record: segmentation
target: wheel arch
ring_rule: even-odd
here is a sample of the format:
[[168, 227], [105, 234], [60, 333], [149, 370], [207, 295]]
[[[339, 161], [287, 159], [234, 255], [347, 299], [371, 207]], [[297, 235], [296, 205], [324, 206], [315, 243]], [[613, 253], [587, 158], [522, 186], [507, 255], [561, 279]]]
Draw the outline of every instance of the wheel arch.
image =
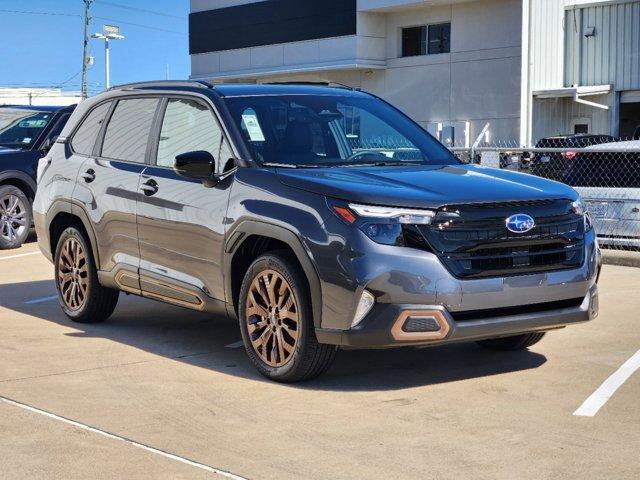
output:
[[22, 190], [32, 203], [34, 200], [37, 186], [35, 181], [27, 174], [23, 172], [15, 170], [9, 170], [0, 173], [0, 185], [12, 185]]
[[[241, 223], [229, 234], [225, 243], [224, 267], [225, 289], [225, 295], [230, 315], [237, 315], [238, 301], [242, 280], [247, 267], [259, 256], [269, 251], [285, 249], [290, 250], [305, 274], [309, 285], [315, 327], [320, 328], [322, 316], [322, 295], [320, 278], [310, 257], [301, 240], [294, 232], [283, 227], [255, 220], [246, 220]], [[249, 251], [249, 255], [244, 254]]]
[[47, 232], [49, 236], [48, 243], [52, 256], [55, 252], [58, 240], [63, 231], [70, 226], [75, 226], [81, 228], [87, 236], [89, 241], [96, 266], [99, 270], [100, 263], [99, 252], [95, 233], [87, 215], [82, 208], [75, 206], [71, 202], [59, 200], [54, 203], [47, 213], [46, 218]]

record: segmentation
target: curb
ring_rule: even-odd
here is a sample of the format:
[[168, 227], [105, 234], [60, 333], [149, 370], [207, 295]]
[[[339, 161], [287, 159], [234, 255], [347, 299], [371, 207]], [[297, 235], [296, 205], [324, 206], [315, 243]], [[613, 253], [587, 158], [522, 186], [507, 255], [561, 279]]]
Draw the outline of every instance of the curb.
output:
[[601, 249], [603, 264], [621, 266], [636, 267], [640, 267], [640, 252], [636, 251], [618, 250]]

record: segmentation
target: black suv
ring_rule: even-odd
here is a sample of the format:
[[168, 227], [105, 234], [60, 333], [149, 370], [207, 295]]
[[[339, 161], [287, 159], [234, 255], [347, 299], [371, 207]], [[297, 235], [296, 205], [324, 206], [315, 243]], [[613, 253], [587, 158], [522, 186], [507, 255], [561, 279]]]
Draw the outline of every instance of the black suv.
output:
[[[548, 149], [552, 150], [548, 152], [542, 151], [538, 151], [530, 157], [529, 166], [531, 174], [558, 181], [562, 181], [570, 168], [577, 153], [570, 149], [581, 149], [593, 145], [605, 143], [614, 142], [615, 138], [609, 135], [597, 134], [568, 134], [542, 138], [536, 143], [535, 148], [540, 149]], [[556, 151], [553, 149], [566, 149], [567, 151]]]
[[41, 165], [42, 175], [34, 209], [40, 249], [55, 264], [55, 279], [63, 311], [76, 322], [103, 322], [115, 310], [119, 290], [206, 312], [221, 312], [237, 318], [248, 356], [261, 373], [278, 381], [296, 381], [317, 376], [328, 368], [338, 347], [375, 348], [430, 345], [473, 340], [498, 350], [523, 349], [539, 341], [546, 331], [593, 318], [598, 310], [596, 277], [599, 269], [599, 252], [592, 226], [576, 191], [562, 184], [518, 173], [461, 164], [445, 147], [401, 112], [375, 96], [347, 89], [304, 85], [212, 85], [190, 82], [159, 82], [121, 86], [83, 102]]
[[40, 158], [44, 156], [59, 134], [69, 118], [74, 106], [65, 107], [15, 106], [0, 106], [0, 249], [16, 248], [23, 244], [27, 237], [32, 224], [31, 204], [34, 198], [36, 189], [36, 169]]

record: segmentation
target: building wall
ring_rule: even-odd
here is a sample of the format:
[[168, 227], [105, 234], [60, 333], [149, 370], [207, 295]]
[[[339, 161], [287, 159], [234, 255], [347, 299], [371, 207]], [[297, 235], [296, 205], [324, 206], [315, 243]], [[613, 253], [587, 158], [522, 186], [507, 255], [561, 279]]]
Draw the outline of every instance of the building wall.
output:
[[23, 105], [46, 106], [64, 106], [76, 104], [80, 102], [82, 98], [79, 92], [63, 92], [59, 89], [27, 88], [0, 88], [0, 105]]
[[[238, 72], [221, 80], [253, 80], [243, 74], [251, 71], [259, 60], [251, 60], [252, 56], [264, 61], [273, 58], [290, 65], [316, 62], [314, 71], [275, 72], [258, 77], [256, 81], [332, 81], [369, 91], [391, 102], [425, 127], [434, 122], [470, 122], [469, 138], [473, 141], [488, 121], [492, 139], [513, 142], [518, 138], [520, 109], [521, 31], [521, 0], [484, 0], [387, 12], [358, 12], [356, 37], [344, 37], [192, 56], [192, 77], [211, 70], [211, 65], [219, 65], [218, 70], [233, 69]], [[451, 22], [451, 53], [407, 58], [401, 58], [401, 29], [406, 26]], [[316, 69], [324, 63], [333, 64], [343, 56], [346, 62], [355, 49], [357, 58], [381, 61], [387, 68]]]
[[[572, 121], [577, 120], [588, 120], [591, 126], [591, 133], [598, 134], [611, 134], [611, 111], [592, 107], [574, 102], [572, 98], [550, 98], [548, 99], [538, 99], [534, 102], [533, 121], [534, 142], [541, 138], [572, 133], [571, 129]], [[614, 94], [589, 97], [592, 101], [607, 105], [612, 105], [614, 101]]]
[[[571, 9], [566, 11], [566, 45], [565, 82], [569, 85], [575, 84], [584, 85], [613, 85], [615, 90], [631, 90], [640, 89], [640, 1], [628, 2]], [[595, 27], [595, 36], [585, 37], [585, 31], [591, 27]]]

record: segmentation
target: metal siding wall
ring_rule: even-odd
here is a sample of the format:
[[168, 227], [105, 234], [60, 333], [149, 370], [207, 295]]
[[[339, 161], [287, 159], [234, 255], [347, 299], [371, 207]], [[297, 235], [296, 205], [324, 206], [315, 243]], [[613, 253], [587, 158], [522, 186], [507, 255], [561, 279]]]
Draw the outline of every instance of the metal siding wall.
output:
[[564, 40], [563, 25], [564, 4], [557, 0], [532, 0], [531, 7], [531, 33], [530, 51], [532, 67], [531, 78], [532, 89], [537, 90], [549, 88], [557, 88], [563, 85], [564, 75], [563, 65], [564, 57], [563, 38]]
[[[571, 119], [585, 117], [591, 120], [591, 133], [600, 134], [611, 134], [610, 111], [596, 108], [574, 102], [571, 98], [558, 98], [556, 99], [535, 99], [534, 104], [534, 111], [533, 138], [534, 142], [542, 137], [571, 133]], [[611, 106], [614, 98], [613, 94], [591, 97], [593, 101]]]
[[[577, 33], [573, 28], [574, 9], [567, 10], [565, 20], [567, 27], [565, 36], [567, 48], [565, 71], [567, 86], [574, 84], [587, 85], [613, 84], [616, 90], [640, 89], [640, 1], [576, 9], [575, 13], [578, 29]], [[588, 27], [595, 27], [595, 37], [585, 38], [583, 32]]]

